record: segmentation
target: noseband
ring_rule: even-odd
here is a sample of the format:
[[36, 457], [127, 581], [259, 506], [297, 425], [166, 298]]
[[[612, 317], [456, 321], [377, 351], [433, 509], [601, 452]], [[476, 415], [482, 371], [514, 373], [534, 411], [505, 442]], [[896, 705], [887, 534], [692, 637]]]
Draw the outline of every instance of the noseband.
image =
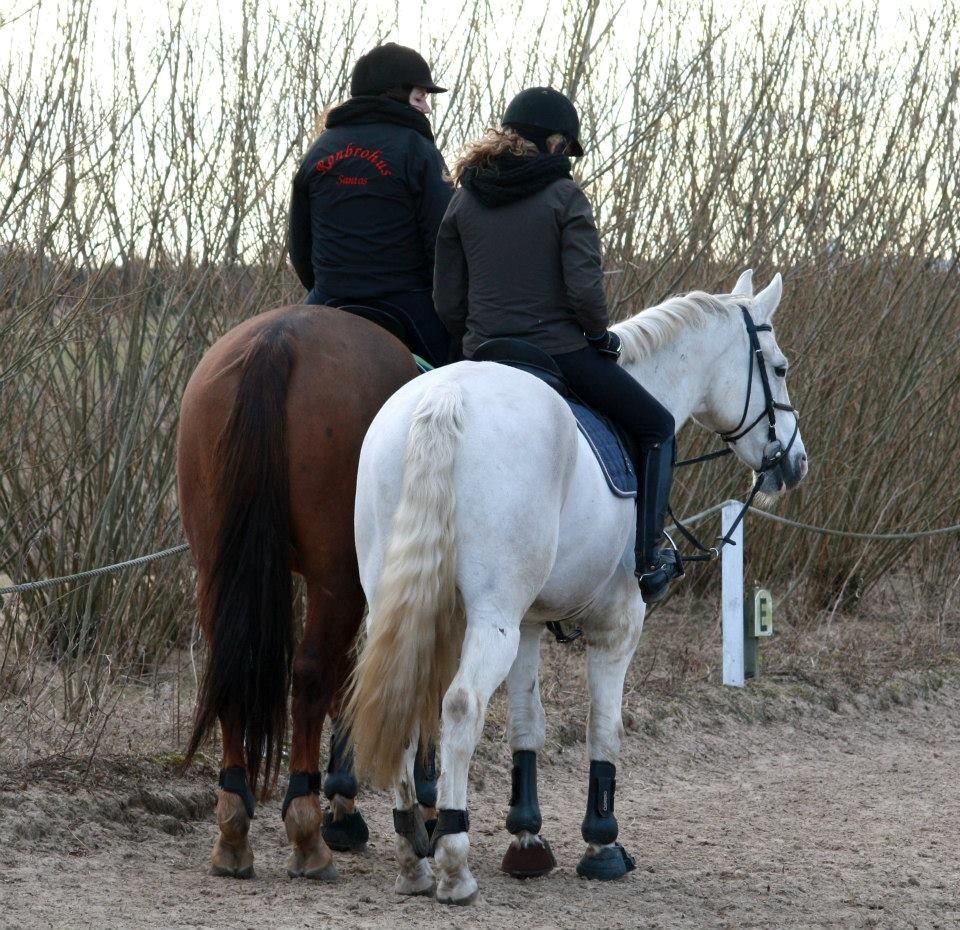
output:
[[[726, 534], [719, 541], [718, 546], [706, 547], [676, 517], [668, 505], [668, 513], [683, 536], [703, 554], [681, 557], [682, 561], [707, 561], [718, 557], [723, 546], [733, 544], [732, 535], [751, 506], [766, 473], [778, 467], [785, 459], [797, 438], [799, 430], [799, 415], [793, 406], [776, 402], [773, 397], [766, 365], [758, 338], [758, 332], [773, 332], [770, 324], [756, 324], [746, 306], [739, 305], [749, 340], [748, 377], [743, 413], [737, 425], [731, 430], [717, 434], [727, 447], [720, 450], [675, 463], [677, 468], [705, 462], [731, 454], [733, 450], [732, 445], [749, 433], [766, 417], [767, 421], [767, 443], [754, 485], [738, 516]], [[746, 425], [752, 394], [752, 385], [755, 365], [759, 372], [764, 398], [764, 405], [759, 414]], [[793, 413], [795, 420], [794, 431], [785, 447], [776, 436], [776, 411]]]

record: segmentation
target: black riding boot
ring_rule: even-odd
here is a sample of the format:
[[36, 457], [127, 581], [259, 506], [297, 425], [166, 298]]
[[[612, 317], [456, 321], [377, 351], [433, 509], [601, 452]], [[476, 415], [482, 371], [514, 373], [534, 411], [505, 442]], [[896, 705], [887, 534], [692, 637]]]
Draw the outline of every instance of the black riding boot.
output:
[[639, 488], [635, 553], [636, 561], [635, 571], [644, 602], [648, 604], [661, 600], [667, 593], [670, 583], [685, 574], [675, 549], [661, 547], [672, 482], [676, 440], [672, 438], [666, 442], [640, 451], [638, 464]]

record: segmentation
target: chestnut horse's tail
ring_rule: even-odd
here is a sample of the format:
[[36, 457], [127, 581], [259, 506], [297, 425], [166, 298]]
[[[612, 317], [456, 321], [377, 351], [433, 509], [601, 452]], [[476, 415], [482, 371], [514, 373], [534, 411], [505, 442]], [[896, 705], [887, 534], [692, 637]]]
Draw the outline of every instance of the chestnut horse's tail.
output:
[[286, 401], [294, 357], [291, 333], [281, 320], [258, 332], [233, 368], [239, 368], [239, 380], [233, 408], [217, 447], [219, 528], [209, 587], [199, 607], [208, 614], [213, 636], [199, 694], [194, 727], [186, 753], [186, 765], [220, 718], [232, 720], [242, 729], [248, 776], [253, 791], [261, 774], [265, 793], [277, 776], [287, 725], [287, 700], [294, 643], [292, 607], [290, 494], [286, 429]]
[[368, 619], [368, 637], [353, 673], [346, 711], [355, 752], [355, 770], [379, 785], [387, 785], [397, 776], [404, 750], [417, 723], [423, 745], [436, 740], [442, 699], [456, 671], [463, 634], [463, 619], [456, 583], [455, 495], [453, 473], [462, 428], [463, 400], [458, 384], [448, 381], [432, 385], [417, 404], [409, 429], [403, 467], [402, 489]]

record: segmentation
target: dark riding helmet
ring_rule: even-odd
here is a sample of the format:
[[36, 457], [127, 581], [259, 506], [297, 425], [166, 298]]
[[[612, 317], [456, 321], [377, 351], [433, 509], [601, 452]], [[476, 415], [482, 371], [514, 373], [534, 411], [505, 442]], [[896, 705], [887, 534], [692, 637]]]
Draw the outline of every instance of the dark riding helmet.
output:
[[534, 87], [523, 90], [515, 96], [506, 109], [501, 120], [502, 125], [513, 129], [523, 136], [539, 144], [542, 138], [555, 133], [563, 134], [568, 140], [568, 152], [575, 157], [583, 156], [583, 149], [579, 140], [580, 122], [576, 108], [570, 99], [560, 92], [550, 87]]
[[435, 85], [428, 65], [424, 58], [413, 49], [391, 42], [376, 47], [359, 58], [352, 72], [350, 90], [351, 96], [379, 95], [397, 87], [413, 88], [420, 87], [431, 93], [446, 92], [446, 89]]

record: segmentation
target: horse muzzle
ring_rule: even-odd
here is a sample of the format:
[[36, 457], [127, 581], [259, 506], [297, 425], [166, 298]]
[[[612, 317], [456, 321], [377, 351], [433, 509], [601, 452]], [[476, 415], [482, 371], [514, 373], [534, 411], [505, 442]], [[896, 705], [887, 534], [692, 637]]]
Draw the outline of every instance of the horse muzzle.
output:
[[760, 491], [767, 494], [777, 494], [796, 488], [806, 476], [809, 470], [809, 464], [807, 454], [801, 445], [800, 448], [792, 450], [786, 455], [778, 454], [780, 450], [772, 450], [769, 456], [765, 451], [764, 460], [764, 465], [761, 469], [763, 477], [760, 486]]

